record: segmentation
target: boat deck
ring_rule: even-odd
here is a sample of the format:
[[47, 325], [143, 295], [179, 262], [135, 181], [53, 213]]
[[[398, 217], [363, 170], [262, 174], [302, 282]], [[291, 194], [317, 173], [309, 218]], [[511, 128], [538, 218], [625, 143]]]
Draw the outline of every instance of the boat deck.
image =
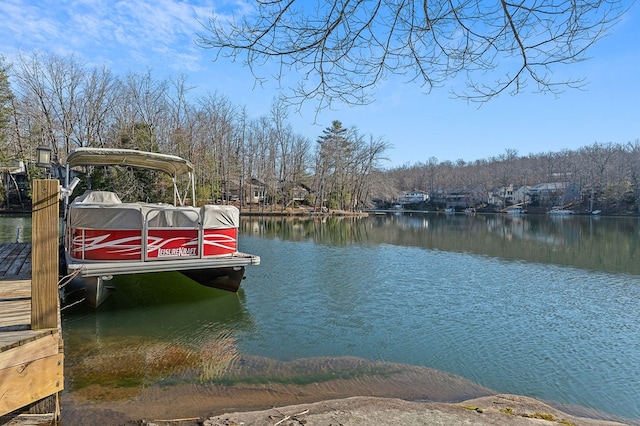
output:
[[231, 255], [205, 258], [187, 258], [167, 260], [139, 261], [79, 261], [67, 256], [67, 267], [69, 271], [78, 271], [78, 275], [82, 277], [93, 277], [107, 275], [118, 275], [189, 270], [193, 270], [214, 268], [241, 267], [260, 264], [260, 257], [254, 255], [238, 252]]

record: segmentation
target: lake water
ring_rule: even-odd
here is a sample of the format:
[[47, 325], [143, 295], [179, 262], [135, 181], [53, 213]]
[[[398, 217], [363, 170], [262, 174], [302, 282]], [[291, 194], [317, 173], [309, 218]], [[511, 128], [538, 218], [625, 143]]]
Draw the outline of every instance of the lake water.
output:
[[[64, 311], [66, 396], [73, 404], [127, 412], [130, 417], [203, 415], [228, 408], [251, 409], [352, 395], [396, 396], [408, 399], [454, 401], [495, 392], [528, 395], [581, 415], [627, 418], [629, 423], [640, 423], [640, 221], [636, 218], [523, 216], [406, 213], [329, 219], [242, 218], [240, 250], [261, 255], [261, 266], [247, 268], [247, 276], [238, 295], [201, 287], [175, 273], [115, 278], [116, 293], [97, 312], [78, 305]], [[11, 241], [15, 238], [15, 223], [0, 217], [0, 240]]]
[[0, 242], [27, 242], [31, 240], [31, 217], [23, 215], [6, 215], [4, 216], [0, 216]]

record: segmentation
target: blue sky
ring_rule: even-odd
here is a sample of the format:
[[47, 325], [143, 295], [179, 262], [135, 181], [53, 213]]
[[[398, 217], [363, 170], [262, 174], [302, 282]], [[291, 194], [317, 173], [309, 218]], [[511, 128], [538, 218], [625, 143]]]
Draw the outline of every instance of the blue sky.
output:
[[[568, 89], [558, 96], [528, 92], [512, 97], [506, 93], [482, 106], [451, 98], [449, 86], [425, 95], [417, 85], [404, 83], [400, 78], [391, 78], [378, 86], [375, 104], [358, 107], [341, 107], [316, 114], [313, 103], [305, 104], [300, 113], [290, 112], [289, 119], [295, 131], [314, 141], [333, 120], [340, 120], [345, 127], [356, 126], [362, 134], [385, 138], [393, 147], [388, 152], [384, 166], [391, 167], [419, 162], [435, 157], [440, 161], [461, 159], [468, 161], [500, 155], [508, 149], [515, 149], [521, 155], [577, 148], [594, 143], [626, 143], [640, 138], [640, 6], [635, 3], [610, 35], [591, 48], [588, 61], [555, 69], [556, 75], [587, 79], [589, 84], [582, 90]], [[223, 12], [226, 0], [118, 0], [3, 0], [0, 4], [0, 51], [10, 63], [22, 52], [29, 54], [36, 50], [63, 55], [73, 54], [76, 59], [90, 65], [105, 65], [118, 75], [149, 70], [159, 79], [184, 74], [196, 88], [191, 94], [200, 95], [216, 92], [227, 97], [236, 105], [245, 107], [252, 117], [265, 116], [278, 92], [278, 81], [270, 81], [258, 87], [248, 70], [239, 64], [221, 60], [214, 63], [213, 52], [197, 47], [194, 40], [202, 29], [196, 18], [204, 20], [216, 11]]]

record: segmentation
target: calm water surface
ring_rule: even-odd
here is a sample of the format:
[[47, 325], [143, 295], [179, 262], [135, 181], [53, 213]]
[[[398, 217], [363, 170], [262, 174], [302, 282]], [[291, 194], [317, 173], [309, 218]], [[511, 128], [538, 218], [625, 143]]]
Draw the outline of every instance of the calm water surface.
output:
[[31, 217], [24, 215], [5, 215], [0, 217], [0, 242], [27, 242], [31, 240]]
[[[456, 375], [500, 393], [522, 394], [572, 408], [580, 407], [640, 421], [640, 224], [637, 218], [616, 218], [479, 215], [407, 214], [377, 215], [362, 219], [307, 220], [272, 218], [242, 218], [240, 250], [261, 255], [262, 265], [247, 269], [247, 277], [238, 295], [198, 286], [176, 274], [152, 274], [114, 280], [118, 292], [95, 312], [77, 305], [64, 312], [67, 390], [70, 395], [97, 383], [105, 388], [169, 386], [180, 383], [209, 383], [216, 386], [253, 380], [267, 386], [307, 375], [316, 368], [312, 381], [330, 380], [319, 373], [337, 374], [326, 360], [357, 360], [432, 368]], [[16, 229], [6, 231], [7, 218], [0, 218], [0, 238], [11, 241]], [[420, 399], [421, 385], [416, 378], [414, 397]]]

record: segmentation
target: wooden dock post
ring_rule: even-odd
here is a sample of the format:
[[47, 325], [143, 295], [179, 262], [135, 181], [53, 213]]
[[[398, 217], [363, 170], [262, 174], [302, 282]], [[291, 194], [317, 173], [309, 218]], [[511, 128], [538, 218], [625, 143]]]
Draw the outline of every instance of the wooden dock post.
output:
[[56, 328], [58, 324], [58, 305], [59, 301], [58, 288], [58, 269], [59, 217], [59, 182], [55, 180], [33, 180], [32, 239], [32, 267], [31, 326], [33, 330]]

